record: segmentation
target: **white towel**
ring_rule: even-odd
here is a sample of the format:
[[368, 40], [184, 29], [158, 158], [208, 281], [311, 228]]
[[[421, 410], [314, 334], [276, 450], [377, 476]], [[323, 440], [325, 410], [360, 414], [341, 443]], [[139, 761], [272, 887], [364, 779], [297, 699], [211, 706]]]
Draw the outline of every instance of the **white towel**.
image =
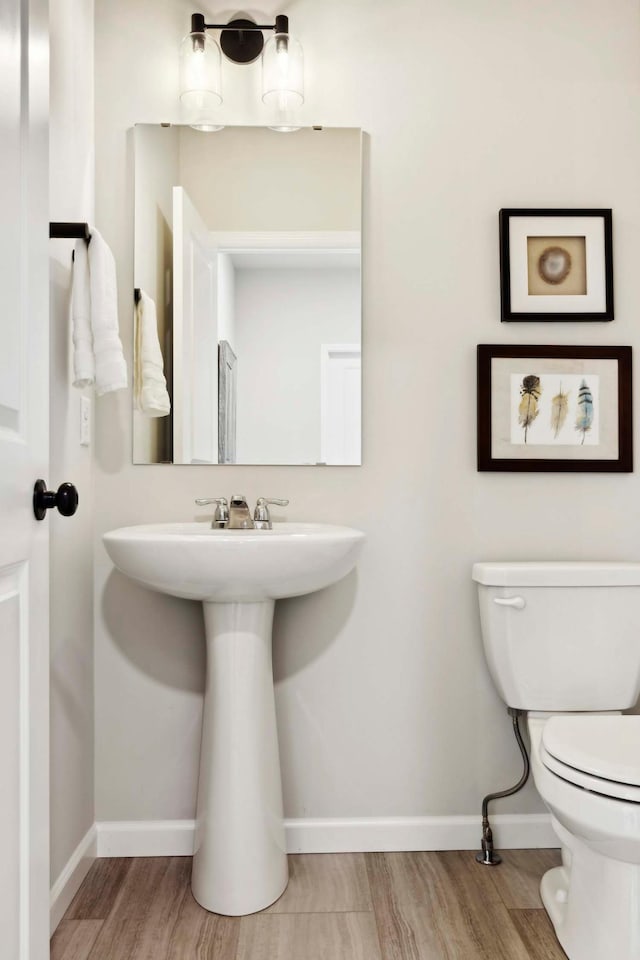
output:
[[74, 375], [73, 386], [80, 388], [93, 385], [95, 377], [95, 366], [93, 350], [93, 338], [91, 330], [91, 313], [87, 245], [85, 241], [80, 241], [75, 245], [73, 272], [72, 299], [72, 319], [74, 355]]
[[[97, 396], [127, 387], [127, 370], [118, 328], [116, 268], [112, 252], [98, 231], [90, 227], [91, 239], [88, 248], [84, 241], [76, 243], [72, 299], [73, 305], [74, 385], [82, 387], [95, 383]], [[90, 303], [90, 342], [88, 336], [86, 319], [89, 307]], [[93, 371], [88, 356], [89, 345], [93, 355]]]
[[117, 306], [117, 286], [115, 260], [109, 247], [96, 229], [91, 227], [91, 239], [88, 250], [91, 298], [91, 321], [96, 372], [95, 380], [97, 396], [127, 387], [127, 370], [119, 334]]
[[136, 307], [136, 325], [134, 371], [134, 390], [136, 407], [145, 415], [151, 417], [162, 417], [169, 415], [171, 407], [163, 367], [163, 358], [159, 342], [156, 307], [151, 297], [143, 291], [140, 291], [140, 298]]

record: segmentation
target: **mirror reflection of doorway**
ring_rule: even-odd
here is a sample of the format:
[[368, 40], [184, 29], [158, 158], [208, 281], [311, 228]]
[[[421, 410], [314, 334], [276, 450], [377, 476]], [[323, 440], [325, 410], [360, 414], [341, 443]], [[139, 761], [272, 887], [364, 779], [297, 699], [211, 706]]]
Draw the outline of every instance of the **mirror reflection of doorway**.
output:
[[[180, 226], [197, 221], [195, 208], [190, 218], [175, 216], [174, 230], [176, 290], [174, 317], [175, 341], [181, 344], [183, 394], [175, 400], [176, 413], [190, 417], [183, 434], [192, 441], [188, 462], [194, 462], [197, 441], [198, 461], [226, 464], [292, 463], [359, 464], [360, 438], [360, 235], [348, 232], [284, 232], [254, 233], [193, 230], [181, 237]], [[317, 358], [324, 345], [338, 343], [337, 354], [331, 356], [331, 397], [349, 391], [348, 409], [336, 412], [325, 431], [331, 445], [324, 458], [321, 449], [321, 369]], [[214, 370], [207, 343], [223, 344]], [[183, 205], [192, 207], [182, 187], [174, 192]], [[184, 462], [186, 450], [175, 445], [176, 462]], [[208, 390], [209, 380], [216, 390]]]
[[356, 465], [361, 463], [361, 344], [323, 344], [321, 348], [321, 462], [328, 464]]

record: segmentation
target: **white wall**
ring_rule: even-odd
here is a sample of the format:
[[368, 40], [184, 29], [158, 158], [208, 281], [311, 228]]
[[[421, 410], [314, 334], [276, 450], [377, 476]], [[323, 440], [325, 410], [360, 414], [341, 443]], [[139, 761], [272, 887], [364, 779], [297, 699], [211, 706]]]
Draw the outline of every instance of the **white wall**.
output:
[[[131, 467], [130, 397], [107, 397], [98, 410], [96, 580], [97, 809], [99, 819], [189, 817], [194, 809], [204, 656], [202, 617], [197, 605], [148, 593], [114, 572], [100, 543], [101, 532], [126, 524], [192, 518], [194, 497], [230, 493], [289, 496], [288, 518], [348, 523], [366, 530], [368, 539], [357, 572], [328, 591], [278, 604], [274, 640], [277, 704], [287, 816], [477, 814], [483, 793], [514, 781], [520, 769], [510, 726], [484, 665], [470, 564], [477, 559], [566, 557], [637, 559], [640, 541], [638, 475], [477, 474], [475, 466], [475, 349], [477, 342], [640, 343], [637, 265], [640, 260], [640, 10], [635, 0], [560, 0], [551, 7], [518, 0], [400, 2], [296, 0], [287, 11], [306, 52], [308, 122], [362, 127], [367, 131], [364, 214], [363, 467]], [[130, 127], [136, 121], [177, 120], [177, 48], [192, 9], [180, 0], [97, 0], [97, 219], [118, 258], [125, 329], [132, 265]], [[613, 206], [617, 320], [610, 324], [499, 324], [497, 213], [501, 206]], [[228, 71], [228, 120], [261, 123], [262, 113], [250, 109], [259, 66]], [[542, 809], [531, 786], [500, 806], [505, 812]], [[262, 0], [261, 17], [281, 12], [276, 0]]]
[[321, 414], [320, 361], [322, 344], [360, 342], [360, 269], [293, 269], [261, 268], [236, 270], [237, 438], [237, 463], [314, 464], [321, 460]]
[[[92, 448], [79, 447], [80, 413], [80, 391], [71, 388], [72, 366], [69, 314], [72, 240], [51, 240], [50, 245], [51, 305], [51, 347], [50, 466], [49, 487], [55, 489], [63, 480], [75, 483], [79, 492], [79, 510], [73, 518], [63, 518], [52, 510], [46, 520], [50, 524], [51, 618], [51, 881], [55, 880], [94, 821], [93, 610], [93, 491]], [[50, 220], [94, 221], [93, 95], [93, 0], [50, 0], [51, 41]]]

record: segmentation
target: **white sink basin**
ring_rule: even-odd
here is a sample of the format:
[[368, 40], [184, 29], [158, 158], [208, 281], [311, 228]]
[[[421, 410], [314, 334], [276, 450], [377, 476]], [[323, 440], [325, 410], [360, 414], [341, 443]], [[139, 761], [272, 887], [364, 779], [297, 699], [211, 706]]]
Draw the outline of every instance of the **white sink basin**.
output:
[[364, 539], [364, 533], [348, 527], [309, 523], [275, 523], [273, 530], [213, 530], [209, 523], [192, 522], [142, 525], [122, 528], [106, 534], [103, 539], [109, 556], [120, 571], [151, 589], [182, 598], [212, 602], [247, 601], [251, 602], [297, 596], [319, 590], [341, 579], [353, 568]]
[[238, 916], [260, 911], [276, 900], [286, 888], [288, 877], [272, 667], [271, 635], [275, 600], [317, 591], [337, 581], [353, 569], [365, 538], [363, 532], [347, 527], [306, 523], [275, 523], [273, 530], [211, 530], [209, 523], [193, 522], [135, 526], [112, 531], [102, 537], [110, 558], [121, 572], [155, 591], [203, 602], [207, 649], [207, 673], [205, 689], [192, 880], [192, 890], [198, 903], [216, 913]]

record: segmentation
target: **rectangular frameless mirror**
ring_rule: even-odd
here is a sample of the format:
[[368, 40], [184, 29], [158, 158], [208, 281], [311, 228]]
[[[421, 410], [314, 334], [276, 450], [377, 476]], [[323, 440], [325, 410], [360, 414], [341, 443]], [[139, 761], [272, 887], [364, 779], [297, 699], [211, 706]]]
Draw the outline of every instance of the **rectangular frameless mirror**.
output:
[[[211, 134], [185, 127], [141, 124], [135, 127], [135, 287], [147, 294], [136, 311], [134, 363], [133, 463], [361, 464], [361, 271], [362, 134], [359, 129], [304, 129], [288, 135], [257, 127], [229, 127]], [[171, 407], [145, 402], [158, 388], [153, 375], [161, 359], [147, 335], [155, 304], [158, 339]]]

